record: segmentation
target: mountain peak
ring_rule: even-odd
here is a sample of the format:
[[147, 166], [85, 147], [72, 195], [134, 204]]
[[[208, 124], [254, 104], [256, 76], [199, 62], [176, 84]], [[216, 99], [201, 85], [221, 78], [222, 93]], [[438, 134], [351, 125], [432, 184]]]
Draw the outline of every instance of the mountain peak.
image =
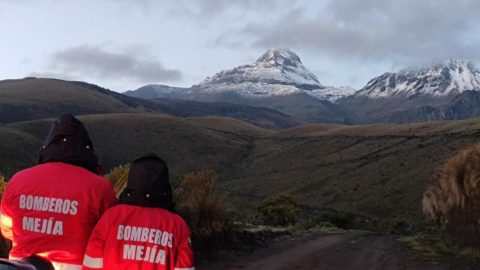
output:
[[265, 53], [254, 63], [237, 67], [230, 70], [224, 70], [205, 80], [199, 84], [200, 87], [224, 91], [230, 89], [240, 92], [246, 92], [250, 95], [272, 95], [287, 94], [307, 90], [319, 89], [323, 88], [316, 76], [307, 69], [301, 62], [300, 58], [295, 53], [288, 49], [282, 48], [275, 48], [269, 50]]
[[270, 63], [278, 65], [297, 66], [297, 63], [302, 64], [302, 63], [299, 56], [292, 51], [287, 48], [274, 48], [269, 50], [260, 57], [256, 62], [259, 63]]

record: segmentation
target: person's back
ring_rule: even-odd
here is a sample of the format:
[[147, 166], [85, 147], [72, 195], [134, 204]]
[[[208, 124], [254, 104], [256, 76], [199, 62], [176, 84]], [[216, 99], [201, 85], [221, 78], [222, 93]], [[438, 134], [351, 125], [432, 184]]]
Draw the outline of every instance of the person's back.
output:
[[[2, 199], [1, 208], [1, 224], [2, 234], [7, 238], [13, 241], [13, 247], [10, 253], [10, 258], [19, 259], [35, 254], [50, 259], [57, 269], [80, 269], [88, 240], [95, 225], [106, 210], [117, 203], [114, 190], [109, 182], [94, 173], [97, 163], [89, 138], [80, 140], [71, 134], [64, 134], [69, 132], [75, 135], [78, 130], [59, 130], [57, 126], [79, 122], [82, 129], [81, 122], [70, 116], [65, 116], [56, 122], [57, 127], [53, 128], [45, 146], [41, 152], [39, 163], [41, 164], [18, 173], [10, 180]], [[89, 162], [89, 155], [95, 157]], [[80, 151], [76, 147], [86, 148]], [[79, 134], [84, 137], [83, 130]], [[84, 153], [85, 149], [90, 150]]]
[[184, 221], [178, 216], [160, 208], [150, 208], [121, 204], [108, 210], [98, 224], [92, 235], [91, 241], [87, 249], [84, 264], [84, 269], [128, 269], [135, 270], [140, 269], [144, 270], [183, 269], [193, 269], [193, 255], [190, 245], [190, 232]]
[[153, 270], [194, 269], [194, 261], [190, 238], [190, 231], [184, 220], [179, 216], [167, 210], [173, 211], [173, 203], [171, 199], [171, 188], [168, 182], [168, 170], [164, 161], [154, 155], [148, 155], [135, 161], [132, 165], [127, 186], [120, 199], [120, 205], [111, 208], [104, 214], [92, 233], [86, 252], [83, 269], [106, 269]]

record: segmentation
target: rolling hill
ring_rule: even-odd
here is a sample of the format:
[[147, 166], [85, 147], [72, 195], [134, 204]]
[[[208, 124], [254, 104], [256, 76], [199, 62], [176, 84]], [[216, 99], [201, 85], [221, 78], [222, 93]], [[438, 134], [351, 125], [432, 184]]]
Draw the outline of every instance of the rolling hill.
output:
[[283, 129], [302, 125], [304, 122], [274, 110], [265, 108], [259, 108], [243, 105], [223, 103], [202, 103], [191, 101], [180, 101], [168, 99], [148, 100], [131, 97], [94, 85], [83, 82], [67, 81], [52, 79], [45, 79], [28, 78], [20, 80], [10, 80], [0, 81], [0, 123], [9, 123], [39, 119], [53, 118], [67, 112], [76, 115], [106, 114], [117, 113], [131, 113], [164, 114], [181, 117], [208, 116], [219, 116], [237, 118], [265, 128], [274, 129]]
[[[480, 119], [403, 125], [373, 125], [355, 126], [333, 125], [308, 125], [281, 131], [270, 131], [235, 119], [214, 117], [180, 118], [151, 114], [109, 114], [80, 116], [89, 130], [102, 163], [106, 169], [125, 163], [146, 152], [155, 151], [167, 161], [172, 169], [172, 180], [181, 174], [204, 169], [213, 169], [220, 174], [220, 189], [227, 192], [227, 199], [235, 201], [236, 209], [249, 208], [261, 198], [275, 194], [288, 193], [294, 194], [304, 204], [348, 210], [372, 216], [397, 220], [418, 221], [422, 218], [420, 204], [424, 190], [436, 168], [457, 152], [476, 143], [480, 129]], [[36, 120], [10, 124], [4, 128], [2, 138], [8, 141], [22, 133], [20, 139], [11, 140], [10, 149], [22, 149], [23, 158], [4, 154], [2, 166], [23, 167], [30, 165], [35, 154], [39, 147], [34, 142], [40, 142], [46, 134], [52, 120]], [[26, 146], [21, 138], [28, 138]]]
[[[119, 165], [125, 164], [146, 153], [154, 151], [167, 161], [171, 167], [173, 177], [177, 176], [182, 173], [205, 169], [212, 169], [221, 172], [238, 163], [249, 151], [249, 145], [253, 141], [252, 137], [271, 132], [238, 120], [212, 117], [202, 119], [192, 118], [180, 118], [151, 114], [107, 114], [105, 115], [91, 115], [78, 117], [88, 129], [101, 163], [106, 170]], [[53, 119], [45, 119], [9, 124], [9, 128], [23, 134], [27, 133], [36, 138], [37, 142], [41, 142], [48, 133]], [[26, 149], [30, 156], [34, 157], [41, 144]], [[18, 145], [23, 144], [20, 139], [16, 141]]]

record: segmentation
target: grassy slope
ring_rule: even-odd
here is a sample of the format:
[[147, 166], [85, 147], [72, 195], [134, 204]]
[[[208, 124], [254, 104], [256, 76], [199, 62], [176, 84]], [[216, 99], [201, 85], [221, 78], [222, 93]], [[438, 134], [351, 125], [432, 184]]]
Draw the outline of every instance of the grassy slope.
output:
[[468, 147], [477, 141], [480, 128], [480, 119], [454, 122], [443, 122], [398, 126], [398, 125], [347, 126], [324, 125], [306, 126], [276, 133], [256, 140], [252, 154], [225, 177], [222, 187], [226, 189], [233, 189], [252, 197], [283, 193], [291, 193], [297, 196], [302, 203], [343, 209], [376, 216], [412, 220], [417, 220], [422, 216], [420, 206], [423, 191], [435, 169], [461, 149]]
[[36, 162], [36, 151], [38, 151], [41, 141], [33, 136], [19, 130], [4, 126], [0, 126], [0, 173], [5, 175], [10, 176], [17, 171], [23, 169]]
[[[240, 161], [247, 152], [252, 141], [251, 136], [246, 134], [257, 134], [265, 130], [252, 125], [233, 119], [218, 119], [214, 118], [198, 119], [186, 119], [150, 114], [111, 114], [109, 115], [92, 115], [79, 117], [84, 123], [89, 131], [102, 164], [107, 169], [129, 162], [142, 155], [152, 151], [157, 153], [166, 160], [171, 167], [173, 175], [204, 169], [212, 169], [222, 172]], [[15, 123], [8, 126], [31, 134], [40, 140], [46, 136], [53, 119]], [[234, 132], [229, 131], [229, 126], [232, 121], [236, 123], [232, 127]], [[212, 127], [214, 122], [217, 127]]]
[[128, 112], [133, 112], [138, 110], [127, 105], [121, 101], [111, 96], [81, 85], [65, 81], [48, 79], [25, 79], [21, 80], [10, 80], [0, 81], [0, 122], [7, 123], [36, 119], [55, 117], [64, 112], [69, 112], [76, 115], [85, 114]]
[[[247, 196], [236, 198], [243, 204], [250, 197], [259, 197], [282, 193], [291, 193], [297, 196], [302, 203], [343, 209], [376, 216], [412, 220], [417, 220], [421, 217], [420, 204], [424, 189], [435, 169], [460, 150], [477, 142], [480, 129], [480, 119], [450, 122], [441, 122], [406, 125], [382, 125], [360, 126], [322, 125], [305, 126], [278, 132], [269, 131], [234, 119], [213, 117], [195, 118], [178, 118], [156, 115], [127, 114], [97, 115], [80, 117], [90, 131], [99, 155], [106, 169], [126, 163], [147, 152], [154, 151], [166, 159], [171, 167], [174, 176], [201, 169], [215, 169], [220, 175], [221, 189], [234, 190]], [[51, 120], [39, 120], [8, 125], [34, 135], [39, 142], [47, 133]], [[38, 146], [31, 148], [29, 155], [35, 155]], [[11, 147], [23, 144], [19, 139]]]
[[19, 80], [8, 80], [0, 81], [0, 123], [10, 123], [40, 119], [54, 118], [63, 113], [70, 113], [74, 115], [106, 114], [115, 113], [132, 113], [165, 114], [180, 117], [219, 116], [236, 118], [265, 128], [277, 130], [298, 126], [305, 122], [271, 109], [252, 107], [243, 105], [223, 103], [206, 103], [165, 99], [147, 100], [129, 97], [88, 83], [50, 79], [42, 79], [28, 78]]

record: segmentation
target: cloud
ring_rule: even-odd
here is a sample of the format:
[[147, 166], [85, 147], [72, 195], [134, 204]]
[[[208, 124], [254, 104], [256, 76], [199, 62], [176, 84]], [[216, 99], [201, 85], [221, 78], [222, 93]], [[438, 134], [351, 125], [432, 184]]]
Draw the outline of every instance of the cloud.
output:
[[50, 69], [48, 72], [39, 74], [55, 75], [61, 78], [76, 78], [91, 77], [101, 79], [130, 79], [142, 83], [162, 82], [167, 81], [173, 82], [181, 80], [182, 74], [180, 71], [163, 67], [158, 61], [151, 59], [147, 59], [145, 51], [139, 51], [143, 47], [131, 47], [122, 53], [109, 52], [101, 48], [88, 45], [82, 45], [54, 53], [51, 59]]
[[293, 9], [287, 14], [272, 22], [252, 23], [247, 24], [234, 35], [221, 34], [215, 42], [216, 46], [238, 46], [264, 48], [283, 46], [306, 49], [335, 58], [377, 62], [386, 61], [402, 64], [419, 64], [449, 58], [480, 58], [480, 38], [478, 34], [480, 30], [480, 7], [477, 0], [461, 0], [457, 1], [443, 0], [404, 0], [400, 1], [390, 0], [332, 0], [319, 12], [312, 14], [313, 8], [303, 7]]

